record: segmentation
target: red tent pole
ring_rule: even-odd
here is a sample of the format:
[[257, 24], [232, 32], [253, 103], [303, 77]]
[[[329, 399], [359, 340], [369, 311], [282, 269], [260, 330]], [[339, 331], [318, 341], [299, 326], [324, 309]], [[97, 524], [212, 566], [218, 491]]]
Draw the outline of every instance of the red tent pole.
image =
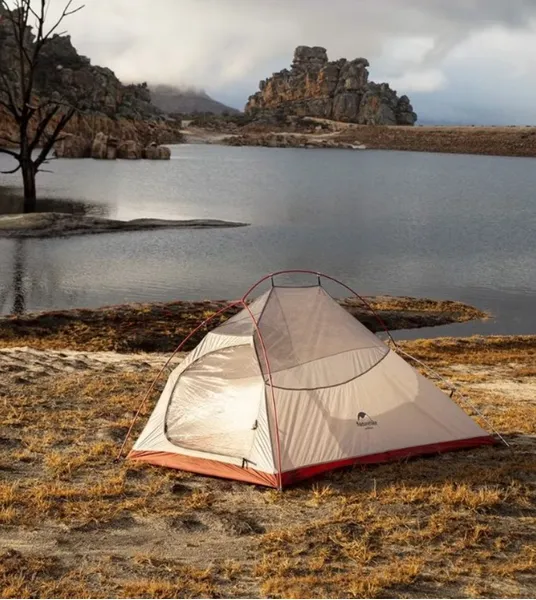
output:
[[[275, 399], [275, 395], [271, 369], [264, 340], [256, 319], [248, 305], [243, 300], [243, 306], [248, 312], [254, 325], [259, 338], [263, 355], [268, 371], [269, 382], [271, 393], [271, 397], [274, 415], [274, 421], [276, 437], [278, 473], [278, 489], [282, 491], [282, 472], [281, 449], [278, 420]], [[260, 364], [261, 370], [261, 376], [262, 374], [262, 367]]]
[[395, 347], [398, 347], [395, 341], [385, 323], [367, 300], [350, 287], [339, 280], [333, 277], [316, 271], [300, 269], [292, 269], [288, 270], [282, 270], [274, 272], [265, 276], [256, 282], [244, 295], [241, 299], [245, 302], [247, 298], [261, 283], [278, 275], [287, 274], [309, 274], [327, 279], [342, 286], [360, 300], [363, 304], [374, 316]]

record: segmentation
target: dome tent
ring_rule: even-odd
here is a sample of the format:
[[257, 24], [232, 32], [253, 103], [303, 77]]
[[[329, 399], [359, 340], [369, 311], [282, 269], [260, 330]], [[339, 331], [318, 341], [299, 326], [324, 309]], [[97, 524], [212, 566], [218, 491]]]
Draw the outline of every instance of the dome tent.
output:
[[271, 275], [272, 287], [248, 305], [249, 292], [237, 304], [243, 309], [210, 332], [171, 374], [151, 416], [129, 455], [129, 459], [215, 476], [280, 488], [323, 472], [358, 463], [374, 463], [492, 443], [495, 439], [474, 422], [455, 402], [338, 304], [322, 286], [320, 275], [316, 285], [304, 287], [278, 286], [274, 281]]

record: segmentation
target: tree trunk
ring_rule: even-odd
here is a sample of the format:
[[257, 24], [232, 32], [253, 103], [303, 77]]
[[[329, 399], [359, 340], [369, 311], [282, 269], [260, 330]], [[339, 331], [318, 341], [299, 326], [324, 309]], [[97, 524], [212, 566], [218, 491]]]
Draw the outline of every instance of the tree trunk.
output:
[[36, 171], [32, 161], [21, 161], [21, 167], [23, 179], [24, 191], [24, 204], [23, 213], [31, 213], [36, 211]]

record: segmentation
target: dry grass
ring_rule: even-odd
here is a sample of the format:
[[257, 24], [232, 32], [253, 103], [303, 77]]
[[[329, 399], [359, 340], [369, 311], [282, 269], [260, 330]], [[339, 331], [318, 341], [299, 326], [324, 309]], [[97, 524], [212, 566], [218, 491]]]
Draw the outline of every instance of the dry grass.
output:
[[[67, 349], [84, 351], [149, 352], [172, 352], [195, 327], [226, 305], [227, 301], [181, 302], [121, 305], [98, 309], [78, 309], [0, 318], [0, 346], [5, 347], [29, 346], [41, 349]], [[485, 313], [459, 302], [429, 300], [406, 297], [399, 298], [383, 296], [368, 299], [390, 329], [424, 327], [483, 318]], [[373, 331], [378, 330], [378, 321], [361, 302], [354, 299], [345, 299], [340, 303]], [[213, 328], [237, 312], [237, 307], [212, 320], [208, 328], [202, 328], [186, 345], [185, 350], [192, 349], [206, 334], [209, 328]]]
[[536, 135], [536, 127], [475, 127], [461, 126], [453, 127], [441, 126], [435, 127], [431, 126], [427, 127], [358, 126], [340, 134], [337, 138], [341, 141], [354, 143], [358, 141], [370, 148], [432, 152], [460, 153], [465, 154], [483, 154], [509, 156], [536, 156], [536, 150], [534, 142]]
[[[123, 598], [188, 598], [213, 597], [215, 593], [215, 579], [212, 571], [208, 569], [196, 569], [190, 566], [177, 564], [173, 561], [160, 560], [150, 556], [139, 555], [128, 561], [128, 578], [118, 580], [116, 564], [123, 562], [120, 558], [111, 556], [101, 559], [95, 565], [69, 568], [55, 557], [33, 554], [25, 555], [12, 550], [0, 555], [0, 597], [7, 598], [41, 597], [43, 598], [64, 597], [88, 598], [92, 597], [103, 598], [114, 597]], [[95, 588], [94, 582], [99, 582], [99, 588]]]
[[[496, 446], [383, 465], [356, 468], [335, 473], [282, 492], [134, 463], [113, 461], [139, 400], [139, 392], [149, 384], [155, 371], [111, 373], [81, 372], [24, 384], [11, 383], [1, 390], [0, 455], [0, 596], [5, 597], [400, 597], [532, 597], [536, 590], [535, 430], [536, 394], [520, 396], [513, 384], [536, 390], [534, 370], [535, 337], [407, 342], [404, 347], [459, 383], [475, 406], [505, 435], [512, 448]], [[152, 409], [158, 389], [142, 414], [135, 436]]]
[[499, 366], [511, 363], [517, 364], [520, 376], [527, 376], [534, 375], [536, 371], [536, 336], [531, 334], [526, 336], [474, 336], [466, 338], [434, 338], [399, 343], [404, 349], [414, 356], [435, 366], [440, 365], [466, 364], [469, 368], [476, 365], [488, 365]]

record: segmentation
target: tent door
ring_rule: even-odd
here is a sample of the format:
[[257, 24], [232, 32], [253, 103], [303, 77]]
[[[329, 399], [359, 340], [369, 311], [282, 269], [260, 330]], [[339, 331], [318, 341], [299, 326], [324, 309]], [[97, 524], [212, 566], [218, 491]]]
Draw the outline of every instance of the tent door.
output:
[[182, 448], [213, 454], [248, 460], [258, 427], [258, 417], [261, 404], [264, 398], [264, 386], [254, 349], [249, 344], [212, 352], [202, 357], [187, 368], [180, 376], [170, 398], [165, 421], [166, 436], [171, 443]]

